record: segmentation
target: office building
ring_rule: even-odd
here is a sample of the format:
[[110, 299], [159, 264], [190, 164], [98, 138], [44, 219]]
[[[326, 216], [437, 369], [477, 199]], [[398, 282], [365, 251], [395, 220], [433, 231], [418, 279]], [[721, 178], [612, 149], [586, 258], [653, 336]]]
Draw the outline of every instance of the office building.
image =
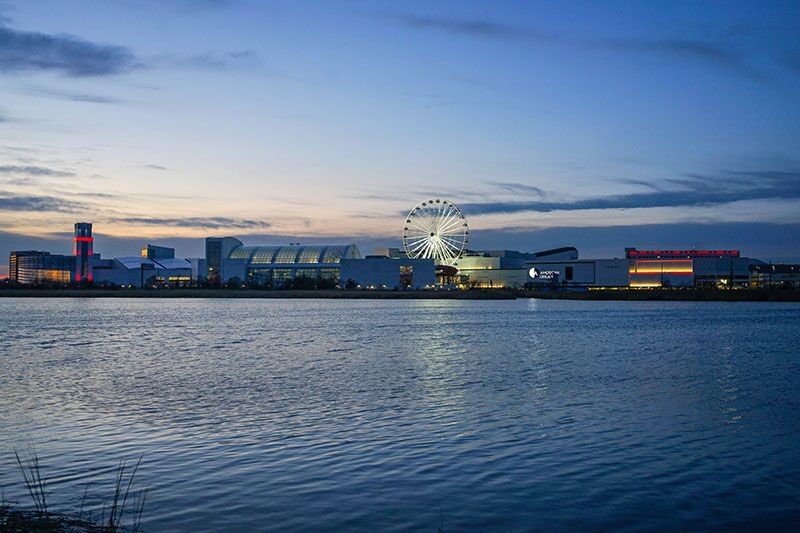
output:
[[9, 256], [9, 277], [11, 282], [29, 285], [67, 285], [73, 278], [73, 272], [75, 272], [76, 263], [75, 256], [50, 254], [48, 251], [12, 251]]

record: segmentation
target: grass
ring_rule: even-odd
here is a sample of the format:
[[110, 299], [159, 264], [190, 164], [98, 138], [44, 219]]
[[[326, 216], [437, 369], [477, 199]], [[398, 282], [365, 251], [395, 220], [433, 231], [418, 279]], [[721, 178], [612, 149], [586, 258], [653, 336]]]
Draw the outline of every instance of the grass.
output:
[[[48, 491], [47, 480], [42, 474], [42, 467], [35, 449], [32, 447], [24, 454], [15, 449], [14, 454], [26, 490], [31, 499], [32, 508], [20, 508], [5, 500], [4, 495], [0, 500], [0, 533], [35, 532], [74, 532], [97, 533], [120, 533], [124, 531], [136, 532], [141, 531], [141, 523], [146, 500], [146, 489], [136, 489], [136, 477], [142, 461], [141, 456], [131, 468], [122, 460], [115, 473], [113, 493], [108, 504], [104, 504], [99, 516], [91, 512], [84, 512], [86, 502], [91, 484], [86, 484], [77, 513], [57, 513], [50, 510], [47, 501]], [[129, 524], [124, 521], [129, 518]]]

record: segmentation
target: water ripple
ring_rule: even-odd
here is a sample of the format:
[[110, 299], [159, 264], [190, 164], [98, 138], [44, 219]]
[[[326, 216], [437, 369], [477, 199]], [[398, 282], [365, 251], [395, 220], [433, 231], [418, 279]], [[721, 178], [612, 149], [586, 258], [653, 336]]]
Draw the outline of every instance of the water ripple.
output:
[[[175, 531], [288, 530], [436, 530], [442, 519], [445, 530], [686, 529], [755, 528], [788, 529], [800, 521], [800, 366], [800, 305], [786, 304], [513, 301], [503, 302], [419, 301], [1, 299], [0, 304], [0, 487], [8, 498], [25, 500], [10, 450], [35, 442], [51, 484], [53, 505], [64, 510], [75, 508], [86, 483], [92, 480], [97, 494], [109, 489], [118, 460], [145, 457], [141, 473], [149, 489], [146, 529]], [[88, 504], [99, 509], [103, 499], [96, 495]]]

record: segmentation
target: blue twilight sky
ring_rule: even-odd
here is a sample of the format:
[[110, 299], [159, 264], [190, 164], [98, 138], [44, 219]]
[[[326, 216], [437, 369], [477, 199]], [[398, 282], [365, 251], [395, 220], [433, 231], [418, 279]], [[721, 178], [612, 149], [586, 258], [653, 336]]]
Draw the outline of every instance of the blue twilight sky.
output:
[[564, 245], [577, 245], [584, 255], [621, 255], [623, 246], [735, 247], [763, 259], [800, 257], [800, 2], [325, 2], [233, 0], [0, 1], [0, 264], [14, 247], [68, 251], [68, 235], [75, 220], [93, 220], [103, 255], [130, 255], [147, 240], [176, 245], [181, 255], [200, 255], [203, 235], [234, 234], [253, 242], [354, 240], [366, 247], [397, 244], [405, 211], [434, 195], [457, 202], [471, 225], [474, 247], [534, 249]]

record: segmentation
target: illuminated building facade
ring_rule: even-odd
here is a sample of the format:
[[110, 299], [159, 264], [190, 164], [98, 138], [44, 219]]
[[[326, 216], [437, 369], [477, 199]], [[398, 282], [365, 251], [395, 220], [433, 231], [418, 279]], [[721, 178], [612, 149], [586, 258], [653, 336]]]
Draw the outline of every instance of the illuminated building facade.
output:
[[757, 288], [800, 288], [800, 265], [796, 264], [760, 264], [751, 266], [750, 271], [750, 286]]
[[535, 287], [585, 288], [592, 287], [627, 287], [629, 283], [628, 261], [624, 259], [593, 259], [589, 260], [559, 261], [537, 261], [529, 263], [527, 283]]
[[529, 276], [530, 263], [536, 261], [576, 261], [580, 255], [575, 247], [563, 247], [537, 252], [522, 252], [514, 250], [490, 250], [469, 252], [460, 259], [457, 266], [459, 274], [464, 278], [463, 284], [470, 287], [483, 288], [510, 288], [521, 287], [531, 280]]
[[631, 259], [629, 263], [630, 287], [635, 288], [694, 286], [694, 280], [693, 259]]
[[141, 256], [150, 259], [170, 259], [175, 257], [175, 250], [169, 247], [159, 246], [151, 244], [147, 244], [141, 251]]
[[750, 268], [754, 265], [764, 265], [760, 260], [740, 256], [739, 250], [639, 250], [627, 247], [624, 259], [578, 259], [578, 251], [573, 248], [561, 248], [537, 253], [524, 253], [511, 251], [470, 253], [461, 259], [458, 264], [459, 272], [465, 277], [464, 285], [485, 288], [521, 287], [525, 286], [559, 288], [627, 288], [690, 287], [728, 287], [749, 286], [751, 277]]
[[206, 239], [206, 266], [208, 280], [215, 284], [224, 284], [233, 280], [261, 287], [284, 287], [289, 282], [306, 282], [334, 286], [340, 283], [340, 262], [345, 259], [362, 259], [361, 252], [355, 244], [281, 245], [267, 245], [247, 246], [237, 239], [231, 237]]
[[27, 250], [25, 251], [11, 251], [9, 257], [9, 281], [12, 283], [19, 283], [19, 258], [29, 256], [46, 253], [32, 250]]
[[92, 224], [85, 222], [77, 222], [74, 226], [73, 252], [75, 263], [75, 281], [83, 284], [93, 282], [92, 265], [93, 247]]
[[736, 250], [638, 250], [635, 248], [626, 248], [625, 250], [627, 259], [697, 259], [716, 258], [727, 259], [740, 257], [740, 251]]
[[695, 286], [700, 287], [733, 287], [750, 286], [750, 267], [765, 264], [761, 261], [753, 258], [741, 257], [739, 250], [638, 250], [634, 248], [626, 248], [626, 256], [630, 262], [630, 286], [634, 288], [675, 287]]
[[70, 283], [75, 267], [75, 260], [73, 256], [65, 255], [56, 255], [41, 251], [11, 251], [9, 258], [9, 277], [12, 282], [29, 285], [63, 285]]

